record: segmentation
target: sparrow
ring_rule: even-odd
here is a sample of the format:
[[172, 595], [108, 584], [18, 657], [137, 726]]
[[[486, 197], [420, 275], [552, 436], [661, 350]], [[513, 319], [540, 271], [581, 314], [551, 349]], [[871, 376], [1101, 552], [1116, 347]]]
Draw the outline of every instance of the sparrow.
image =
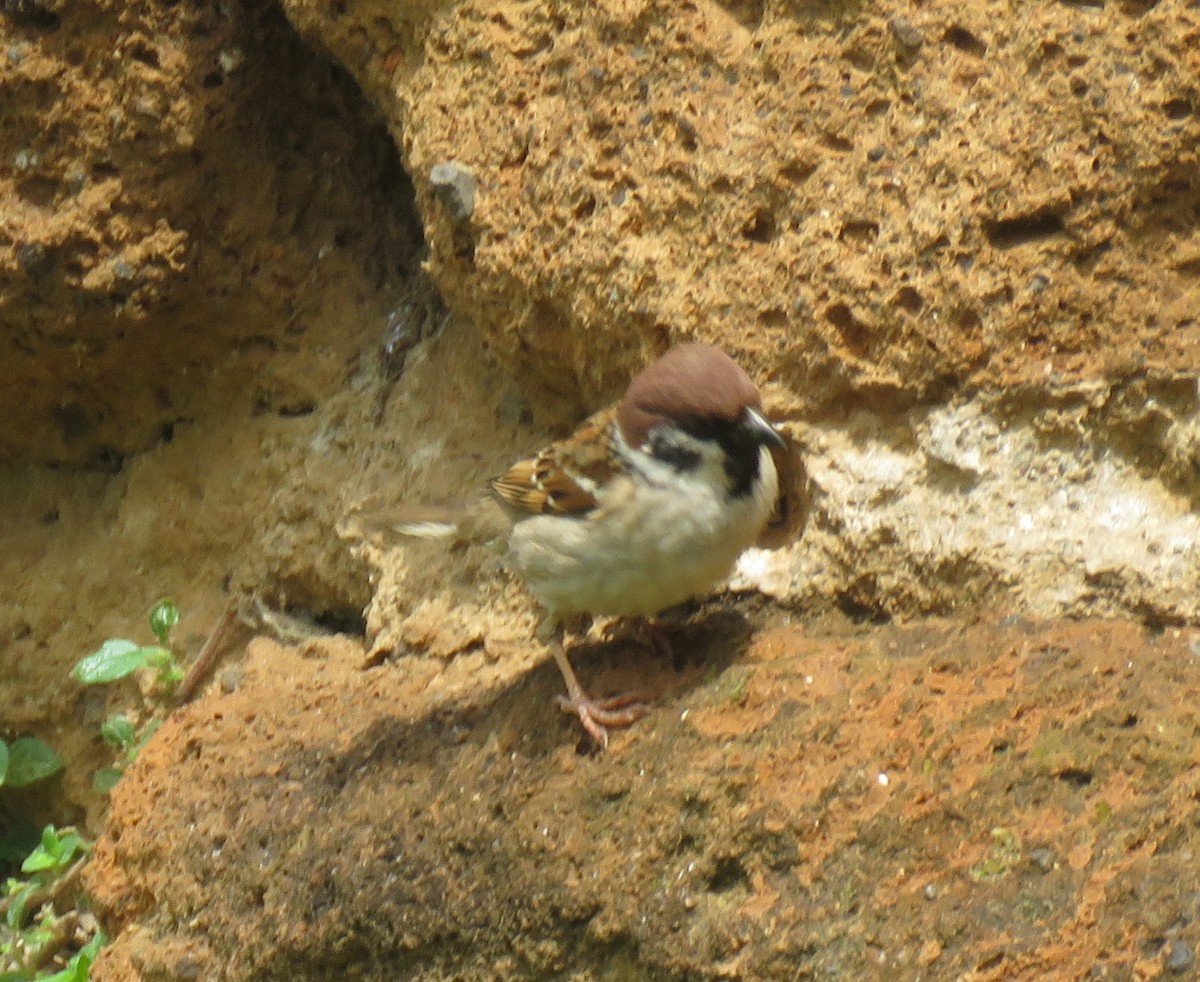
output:
[[599, 700], [587, 696], [564, 650], [565, 626], [585, 616], [647, 617], [708, 591], [729, 575], [741, 553], [755, 542], [775, 510], [780, 482], [770, 448], [784, 449], [786, 441], [762, 413], [760, 394], [746, 372], [724, 352], [709, 344], [694, 342], [676, 345], [634, 377], [619, 403], [588, 418], [573, 434], [516, 463], [491, 482], [487, 493], [460, 515], [444, 521], [422, 520], [391, 526], [402, 534], [494, 543], [545, 610], [552, 652], [568, 691], [557, 699], [601, 746], [608, 746], [607, 727], [629, 725], [646, 710], [628, 695]]

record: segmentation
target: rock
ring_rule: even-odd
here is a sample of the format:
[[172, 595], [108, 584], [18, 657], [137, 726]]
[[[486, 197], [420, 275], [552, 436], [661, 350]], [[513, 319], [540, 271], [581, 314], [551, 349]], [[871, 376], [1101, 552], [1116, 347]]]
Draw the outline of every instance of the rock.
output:
[[[169, 979], [179, 952], [191, 952], [200, 978], [327, 982], [331, 965], [352, 949], [377, 979], [494, 978], [498, 957], [517, 950], [505, 978], [583, 975], [619, 963], [625, 978], [711, 978], [726, 975], [735, 957], [740, 978], [880, 978], [881, 949], [938, 965], [937, 978], [967, 977], [998, 950], [1018, 951], [1032, 978], [1082, 978], [1098, 964], [1113, 978], [1132, 977], [1162, 923], [1179, 918], [1179, 886], [1194, 863], [1177, 845], [1195, 824], [1191, 780], [1193, 705], [1177, 695], [1200, 688], [1200, 665], [1176, 631], [1149, 636], [1139, 625], [1102, 620], [1006, 625], [997, 618], [853, 628], [725, 600], [681, 638], [697, 660], [682, 672], [618, 645], [587, 664], [602, 686], [634, 678], [654, 709], [600, 756], [578, 756], [572, 723], [552, 705], [560, 680], [549, 657], [460, 655], [447, 663], [414, 656], [363, 672], [364, 649], [346, 637], [320, 638], [291, 649], [261, 640], [252, 644], [236, 691], [213, 691], [169, 716], [114, 790], [108, 832], [97, 844], [85, 885], [113, 939], [92, 972], [93, 982]], [[1083, 843], [1137, 841], [1138, 848], [1090, 848], [1068, 874], [1032, 878], [1017, 865], [980, 883], [970, 870], [993, 850], [1000, 804], [1010, 832], [1065, 855]], [[1057, 754], [1087, 756], [1115, 804], [1102, 830], [1074, 788], [1045, 777]], [[1109, 710], [1134, 703], [1164, 728], [1154, 741]], [[752, 673], [735, 700], [722, 664], [731, 645]], [[1193, 964], [1190, 944], [1176, 938], [1159, 957], [1176, 974]], [[997, 728], [1031, 752], [995, 755]], [[883, 764], [893, 779], [885, 789], [873, 779]], [[803, 712], [776, 713], [788, 700], [803, 704]], [[1023, 916], [1082, 910], [1087, 917]]]
[[430, 169], [429, 180], [439, 201], [445, 206], [455, 224], [465, 223], [474, 212], [477, 192], [477, 181], [471, 169], [455, 160], [436, 164]]
[[911, 52], [917, 51], [924, 44], [924, 37], [921, 31], [907, 18], [900, 16], [895, 16], [888, 21], [888, 26], [896, 40], [901, 46]]
[[1176, 974], [1182, 974], [1190, 969], [1195, 959], [1192, 947], [1185, 940], [1177, 938], [1173, 940], [1168, 944], [1165, 955], [1165, 964], [1168, 970]]
[[1054, 869], [1056, 862], [1055, 854], [1053, 850], [1047, 847], [1035, 847], [1028, 852], [1029, 859], [1033, 866], [1041, 872], [1049, 872]]

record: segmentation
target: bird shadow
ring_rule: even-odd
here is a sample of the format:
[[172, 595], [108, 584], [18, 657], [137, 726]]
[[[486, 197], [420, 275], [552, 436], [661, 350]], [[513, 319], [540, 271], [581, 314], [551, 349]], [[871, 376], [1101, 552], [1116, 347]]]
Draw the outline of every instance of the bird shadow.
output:
[[[415, 718], [381, 715], [360, 731], [342, 751], [312, 761], [329, 789], [335, 790], [380, 767], [443, 766], [474, 751], [487, 755], [518, 753], [527, 758], [545, 757], [568, 747], [584, 757], [603, 753], [573, 715], [559, 711], [554, 698], [563, 692], [563, 680], [550, 657], [485, 697], [440, 705]], [[678, 720], [671, 708], [689, 693], [713, 681], [746, 653], [754, 630], [747, 615], [738, 609], [710, 608], [683, 622], [667, 621], [660, 626], [670, 639], [670, 653], [637, 639], [622, 637], [613, 640], [585, 639], [569, 647], [569, 655], [584, 686], [594, 698], [631, 693], [647, 705], [647, 715], [630, 726], [631, 738], [637, 739], [639, 729], [647, 739], [658, 730], [657, 721]], [[386, 665], [369, 671], [387, 671]]]
[[577, 671], [591, 678], [589, 693], [595, 697], [633, 693], [652, 701], [674, 698], [719, 674], [743, 655], [748, 647], [753, 629], [746, 615], [739, 610], [726, 607], [701, 610], [697, 617], [694, 611], [682, 607], [671, 610], [642, 630], [619, 621], [607, 628], [607, 637], [581, 639], [569, 647], [568, 654]]

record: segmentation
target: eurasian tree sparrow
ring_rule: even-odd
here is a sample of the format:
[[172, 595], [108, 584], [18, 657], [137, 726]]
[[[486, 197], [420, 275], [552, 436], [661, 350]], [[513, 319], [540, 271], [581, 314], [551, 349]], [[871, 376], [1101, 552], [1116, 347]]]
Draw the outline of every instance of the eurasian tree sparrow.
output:
[[567, 685], [567, 695], [558, 699], [602, 746], [607, 744], [606, 726], [629, 724], [644, 712], [630, 697], [593, 701], [580, 685], [562, 645], [563, 624], [583, 615], [645, 617], [706, 592], [730, 573], [739, 555], [755, 542], [773, 512], [780, 488], [770, 447], [784, 448], [783, 438], [762, 415], [759, 392], [747, 374], [723, 351], [702, 342], [676, 346], [634, 378], [620, 403], [585, 420], [574, 434], [519, 462], [491, 483], [491, 494], [451, 522], [411, 522], [391, 526], [404, 534], [497, 542], [530, 591], [546, 609], [553, 653]]

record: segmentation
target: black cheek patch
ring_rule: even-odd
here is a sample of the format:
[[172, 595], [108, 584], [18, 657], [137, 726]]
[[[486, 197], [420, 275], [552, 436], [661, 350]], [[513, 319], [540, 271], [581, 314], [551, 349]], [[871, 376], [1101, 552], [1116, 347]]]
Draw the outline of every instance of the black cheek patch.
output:
[[701, 454], [696, 450], [672, 441], [660, 431], [651, 435], [649, 442], [649, 450], [651, 455], [682, 473], [694, 472], [701, 465]]

